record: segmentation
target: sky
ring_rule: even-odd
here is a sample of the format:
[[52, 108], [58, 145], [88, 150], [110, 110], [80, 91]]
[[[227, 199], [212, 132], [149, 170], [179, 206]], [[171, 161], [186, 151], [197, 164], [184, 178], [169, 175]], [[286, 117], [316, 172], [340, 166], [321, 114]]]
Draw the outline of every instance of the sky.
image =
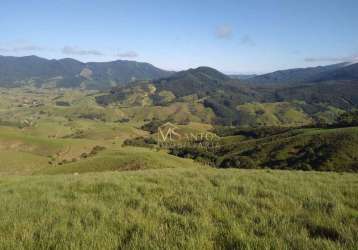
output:
[[131, 60], [146, 62], [167, 70], [181, 70], [203, 66], [210, 66], [227, 73], [239, 73], [243, 74], [264, 73], [282, 69], [332, 64], [344, 61], [358, 61], [358, 0], [352, 0], [195, 0], [58, 0], [54, 1], [36, 0], [1, 0], [0, 17], [0, 55], [22, 56], [35, 55], [51, 59], [67, 58], [71, 57], [85, 62], [92, 61]]

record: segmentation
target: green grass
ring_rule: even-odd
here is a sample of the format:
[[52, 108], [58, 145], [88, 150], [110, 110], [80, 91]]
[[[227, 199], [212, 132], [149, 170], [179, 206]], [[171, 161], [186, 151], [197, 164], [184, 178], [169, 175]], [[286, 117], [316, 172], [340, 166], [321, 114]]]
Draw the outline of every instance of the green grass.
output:
[[165, 152], [157, 152], [151, 149], [130, 147], [127, 147], [116, 150], [107, 150], [87, 159], [83, 159], [77, 162], [67, 164], [60, 166], [55, 166], [44, 168], [39, 171], [32, 172], [35, 174], [62, 174], [81, 173], [94, 172], [117, 171], [125, 171], [149, 169], [168, 168], [176, 168], [184, 166], [189, 167], [202, 167], [200, 164], [196, 163], [192, 160], [179, 158], [168, 154]]
[[358, 178], [356, 174], [349, 174], [252, 170], [220, 170], [205, 168], [177, 168], [175, 169], [149, 170], [133, 172], [112, 172], [91, 174], [0, 178], [0, 249], [7, 249], [349, 249], [356, 249], [358, 241]]
[[0, 151], [0, 157], [1, 161], [0, 168], [0, 175], [27, 175], [31, 174], [35, 171], [37, 171], [46, 166], [48, 166], [48, 160], [44, 157], [24, 152], [9, 151]]
[[49, 162], [50, 160], [58, 162], [65, 160], [79, 159], [82, 153], [88, 153], [97, 145], [111, 145], [111, 142], [106, 142], [103, 140], [76, 139], [60, 139], [50, 138], [44, 133], [38, 136], [32, 135], [32, 131], [23, 131], [17, 128], [1, 127], [0, 125], [0, 148], [1, 152], [0, 171], [0, 175], [17, 174], [29, 174], [40, 169], [50, 167]]

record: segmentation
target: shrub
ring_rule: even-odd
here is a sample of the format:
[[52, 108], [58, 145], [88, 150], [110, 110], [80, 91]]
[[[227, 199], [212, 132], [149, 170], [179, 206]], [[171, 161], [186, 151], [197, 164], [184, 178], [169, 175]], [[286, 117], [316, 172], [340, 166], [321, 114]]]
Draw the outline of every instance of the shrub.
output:
[[61, 106], [66, 107], [70, 106], [70, 103], [65, 101], [57, 101], [56, 104], [57, 106]]
[[254, 166], [256, 166], [254, 162], [250, 157], [245, 156], [241, 156], [233, 155], [235, 156], [227, 157], [217, 163], [217, 166], [220, 168], [238, 168], [251, 169], [256, 167]]
[[152, 148], [157, 144], [156, 140], [150, 137], [149, 138], [141, 137], [137, 137], [133, 139], [127, 139], [123, 142], [123, 146], [128, 146], [145, 147]]

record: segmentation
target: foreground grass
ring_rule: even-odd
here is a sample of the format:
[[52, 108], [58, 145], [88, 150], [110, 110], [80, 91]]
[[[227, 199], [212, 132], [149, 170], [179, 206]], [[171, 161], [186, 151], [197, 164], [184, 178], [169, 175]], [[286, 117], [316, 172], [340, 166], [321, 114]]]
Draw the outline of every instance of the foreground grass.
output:
[[358, 242], [358, 176], [354, 174], [252, 170], [217, 170], [203, 167], [150, 170], [131, 172], [113, 172], [73, 175], [10, 177], [0, 177], [0, 249], [179, 249], [349, 249], [355, 249]]

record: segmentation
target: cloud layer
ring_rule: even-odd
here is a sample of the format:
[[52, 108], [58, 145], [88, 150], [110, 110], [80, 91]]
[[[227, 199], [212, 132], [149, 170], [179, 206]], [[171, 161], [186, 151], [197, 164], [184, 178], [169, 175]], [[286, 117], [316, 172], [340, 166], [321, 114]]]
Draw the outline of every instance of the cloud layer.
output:
[[139, 56], [139, 54], [137, 52], [133, 51], [125, 51], [127, 52], [120, 53], [115, 56], [117, 56], [121, 58], [135, 58]]
[[0, 53], [13, 54], [22, 54], [20, 55], [26, 54], [45, 51], [49, 52], [50, 50], [54, 53], [60, 53], [64, 55], [71, 56], [91, 56], [100, 57], [104, 56], [124, 58], [136, 58], [140, 56], [136, 51], [132, 50], [123, 51], [119, 53], [109, 52], [105, 54], [102, 50], [94, 49], [89, 49], [76, 46], [72, 46], [66, 45], [61, 48], [48, 48], [37, 45], [27, 41], [21, 41], [19, 42], [15, 41], [11, 43], [3, 43], [2, 44], [0, 40]]
[[350, 56], [340, 57], [309, 57], [305, 58], [305, 61], [308, 62], [354, 62], [358, 61], [358, 53]]
[[66, 55], [74, 55], [85, 56], [89, 55], [96, 56], [100, 56], [104, 55], [101, 51], [93, 49], [83, 49], [78, 47], [66, 46], [62, 49], [62, 53]]
[[232, 38], [233, 34], [233, 30], [231, 26], [227, 25], [220, 25], [222, 26], [218, 26], [215, 31], [215, 36], [220, 39], [228, 39]]
[[38, 46], [34, 45], [25, 45], [23, 46], [18, 46], [10, 48], [0, 48], [0, 51], [3, 52], [25, 52], [38, 51], [42, 51], [46, 49], [43, 47]]
[[254, 40], [248, 35], [245, 35], [241, 37], [240, 40], [240, 44], [250, 46], [255, 46], [256, 44]]
[[[221, 25], [216, 28], [214, 34], [216, 38], [220, 39], [224, 39], [228, 40], [233, 38], [234, 34], [234, 32], [233, 28], [229, 25]], [[241, 45], [247, 46], [251, 46], [251, 47], [256, 45], [255, 41], [247, 34], [239, 36], [238, 37], [238, 43]]]

